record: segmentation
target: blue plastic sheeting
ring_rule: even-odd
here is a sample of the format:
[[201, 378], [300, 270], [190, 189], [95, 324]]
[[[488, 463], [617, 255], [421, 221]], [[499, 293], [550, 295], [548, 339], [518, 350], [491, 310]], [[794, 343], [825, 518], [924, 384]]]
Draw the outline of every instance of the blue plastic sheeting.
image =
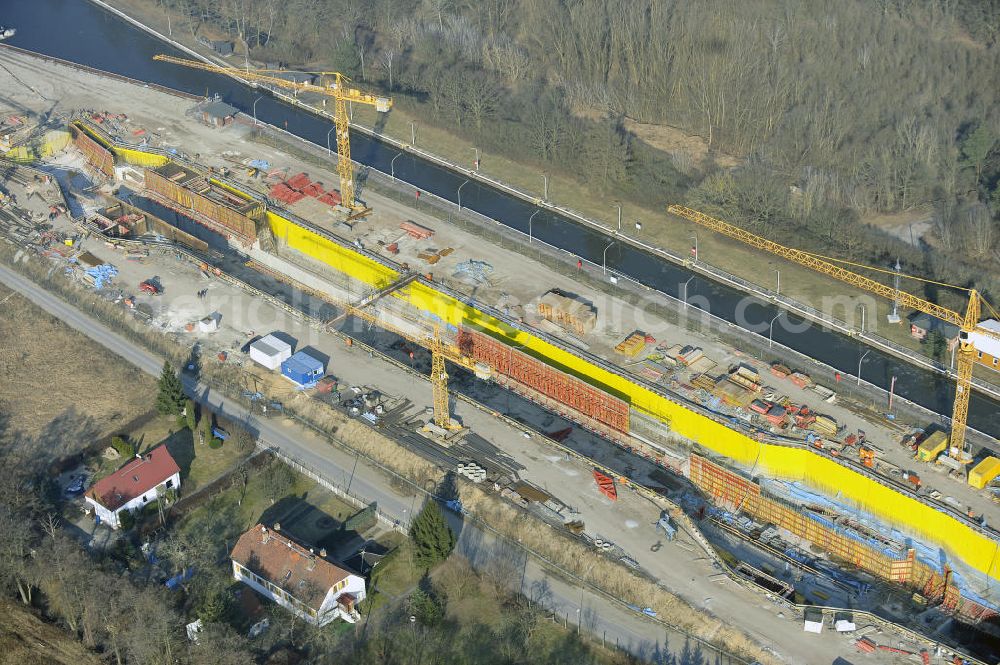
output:
[[100, 289], [113, 280], [117, 276], [118, 272], [117, 268], [111, 264], [103, 264], [86, 269], [85, 273], [93, 279], [95, 288]]
[[195, 575], [195, 570], [193, 567], [189, 567], [180, 573], [169, 579], [165, 583], [165, 585], [168, 589], [173, 590], [177, 589], [181, 584], [191, 579]]

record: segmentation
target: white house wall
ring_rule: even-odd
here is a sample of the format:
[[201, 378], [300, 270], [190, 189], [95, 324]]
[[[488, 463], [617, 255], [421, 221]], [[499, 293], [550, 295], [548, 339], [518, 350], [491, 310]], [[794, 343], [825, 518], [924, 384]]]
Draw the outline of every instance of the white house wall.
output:
[[175, 473], [162, 484], [133, 499], [114, 511], [108, 509], [88, 496], [84, 498], [86, 502], [94, 506], [96, 515], [100, 518], [102, 524], [106, 524], [114, 529], [120, 528], [119, 514], [124, 510], [138, 510], [159, 497], [159, 488], [163, 487], [166, 491], [166, 483], [172, 481], [170, 490], [180, 490], [180, 478], [179, 473]]

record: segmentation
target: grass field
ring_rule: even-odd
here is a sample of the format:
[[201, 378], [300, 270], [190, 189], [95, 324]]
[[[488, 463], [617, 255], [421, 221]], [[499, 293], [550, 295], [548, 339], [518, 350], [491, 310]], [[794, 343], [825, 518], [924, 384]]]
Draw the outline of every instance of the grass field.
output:
[[96, 437], [110, 433], [147, 411], [153, 403], [156, 391], [155, 381], [103, 347], [49, 315], [27, 300], [0, 287], [0, 361], [0, 412], [9, 418], [8, 427], [27, 436], [39, 436], [47, 431], [56, 436], [53, 425], [65, 424], [60, 430], [78, 437]]

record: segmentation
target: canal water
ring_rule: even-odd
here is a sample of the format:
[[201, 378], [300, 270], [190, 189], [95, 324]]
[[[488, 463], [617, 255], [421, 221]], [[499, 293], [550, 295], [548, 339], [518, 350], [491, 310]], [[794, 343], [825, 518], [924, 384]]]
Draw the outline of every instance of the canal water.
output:
[[[197, 95], [218, 94], [227, 102], [262, 121], [280, 127], [325, 148], [332, 125], [328, 121], [220, 75], [153, 61], [156, 52], [187, 56], [114, 15], [85, 0], [33, 0], [29, 2], [4, 3], [3, 23], [18, 29], [11, 45]], [[533, 218], [532, 236], [600, 265], [606, 255], [606, 267], [666, 294], [693, 302], [710, 303], [711, 314], [742, 326], [764, 331], [781, 310], [642, 250], [618, 242], [609, 247], [614, 238], [551, 211], [542, 210]], [[867, 381], [888, 390], [893, 376], [897, 377], [895, 393], [940, 414], [950, 415], [954, 391], [954, 383], [937, 373], [915, 366], [844, 336], [786, 314], [772, 327], [774, 340], [852, 376], [863, 358], [862, 376]], [[527, 233], [529, 216], [538, 210], [534, 205], [484, 184], [470, 181], [462, 189], [462, 206]], [[394, 175], [415, 187], [455, 203], [465, 176], [406, 153], [394, 162]], [[352, 158], [388, 174], [391, 160], [400, 153], [396, 148], [366, 135], [352, 132]], [[968, 424], [1000, 439], [1000, 404], [988, 396], [973, 392]], [[108, 100], [108, 110], [117, 110], [115, 100]], [[828, 382], [834, 377], [817, 377]]]

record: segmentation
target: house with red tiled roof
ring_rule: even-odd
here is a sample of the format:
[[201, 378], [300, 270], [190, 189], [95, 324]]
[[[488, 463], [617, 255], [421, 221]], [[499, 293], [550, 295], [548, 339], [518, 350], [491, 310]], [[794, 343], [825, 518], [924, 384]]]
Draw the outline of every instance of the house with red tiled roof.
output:
[[164, 444], [143, 453], [137, 455], [118, 470], [94, 483], [85, 495], [85, 501], [94, 508], [98, 523], [103, 523], [117, 530], [121, 525], [119, 517], [123, 511], [137, 511], [169, 490], [178, 491], [180, 487], [180, 469]]
[[275, 523], [272, 529], [260, 524], [241, 535], [232, 551], [231, 558], [234, 578], [314, 625], [323, 626], [338, 618], [354, 624], [360, 617], [355, 606], [366, 596], [365, 579], [328, 561], [325, 549], [316, 550], [297, 542], [280, 531], [280, 524]]

